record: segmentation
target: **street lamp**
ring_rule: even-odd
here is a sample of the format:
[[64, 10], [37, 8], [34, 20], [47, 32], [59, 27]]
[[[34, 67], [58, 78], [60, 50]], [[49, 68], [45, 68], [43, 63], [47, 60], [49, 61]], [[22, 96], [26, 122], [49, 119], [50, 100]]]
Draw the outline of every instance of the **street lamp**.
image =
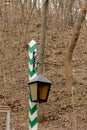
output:
[[28, 82], [30, 93], [32, 102], [37, 102], [42, 103], [43, 102], [47, 102], [48, 97], [51, 85], [52, 84], [51, 81], [50, 81], [45, 77], [42, 75], [40, 74]]

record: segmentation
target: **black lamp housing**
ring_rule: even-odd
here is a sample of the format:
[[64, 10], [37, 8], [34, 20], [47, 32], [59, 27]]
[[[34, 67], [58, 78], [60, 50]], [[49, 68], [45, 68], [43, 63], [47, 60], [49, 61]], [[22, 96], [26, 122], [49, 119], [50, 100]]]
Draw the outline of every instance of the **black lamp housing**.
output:
[[40, 103], [47, 102], [48, 97], [51, 85], [52, 84], [51, 81], [50, 81], [45, 77], [42, 75], [40, 74], [38, 75], [34, 78], [28, 82], [30, 92], [31, 96], [32, 103], [33, 102], [39, 102]]

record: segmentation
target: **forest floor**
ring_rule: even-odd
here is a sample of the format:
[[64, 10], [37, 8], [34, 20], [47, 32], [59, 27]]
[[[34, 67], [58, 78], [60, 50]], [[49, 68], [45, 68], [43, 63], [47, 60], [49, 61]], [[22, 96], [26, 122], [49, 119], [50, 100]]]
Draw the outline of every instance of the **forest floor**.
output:
[[[67, 46], [70, 42], [72, 36], [73, 30], [73, 28], [69, 28], [63, 29], [54, 27], [54, 26], [51, 22], [50, 18], [49, 17], [47, 26], [46, 43], [45, 47], [44, 64], [44, 73], [43, 73], [48, 79], [52, 81], [52, 85], [48, 101], [47, 103], [43, 104], [44, 110], [44, 114], [45, 118], [43, 122], [38, 124], [38, 130], [87, 130], [87, 29], [83, 29], [81, 30], [78, 42], [74, 51], [72, 64], [74, 76], [77, 82], [73, 88], [69, 88], [69, 86], [66, 86], [65, 75], [64, 59], [65, 53], [67, 49]], [[28, 63], [27, 59], [28, 55], [27, 49], [27, 45], [30, 40], [34, 39], [37, 42], [38, 50], [39, 53], [40, 36], [40, 27], [41, 27], [39, 18], [38, 20], [36, 19], [37, 23], [31, 21], [29, 25], [29, 37], [28, 42], [23, 42], [23, 35], [21, 31], [13, 33], [11, 28], [6, 32], [5, 30], [5, 33], [0, 32], [0, 87], [0, 105], [2, 105], [6, 104], [11, 107], [11, 130], [28, 130], [28, 124], [29, 126], [28, 119], [28, 87], [27, 83], [28, 79]], [[2, 119], [2, 113], [0, 113], [0, 130], [5, 130], [5, 114]], [[3, 100], [6, 99], [6, 102]], [[72, 92], [73, 90], [73, 94], [72, 96]]]

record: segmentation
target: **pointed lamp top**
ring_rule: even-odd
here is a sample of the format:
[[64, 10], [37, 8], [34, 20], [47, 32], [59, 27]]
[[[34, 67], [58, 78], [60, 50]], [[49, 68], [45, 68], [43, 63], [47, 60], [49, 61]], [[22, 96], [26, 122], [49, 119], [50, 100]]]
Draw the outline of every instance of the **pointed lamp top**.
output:
[[42, 82], [50, 84], [51, 84], [53, 83], [44, 76], [40, 74], [36, 76], [34, 77], [36, 78], [31, 79], [28, 83], [38, 82]]

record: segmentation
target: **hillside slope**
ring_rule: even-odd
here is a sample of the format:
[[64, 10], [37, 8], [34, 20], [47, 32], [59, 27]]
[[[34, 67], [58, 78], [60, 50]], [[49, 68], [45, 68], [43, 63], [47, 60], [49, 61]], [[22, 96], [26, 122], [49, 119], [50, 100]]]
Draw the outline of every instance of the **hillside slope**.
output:
[[[54, 22], [49, 16], [47, 26], [46, 43], [45, 47], [44, 64], [44, 75], [49, 79], [52, 81], [52, 86], [48, 102], [44, 104], [44, 114], [45, 118], [44, 122], [40, 123], [39, 124], [39, 130], [44, 130], [42, 129], [50, 130], [54, 129], [55, 130], [72, 130], [75, 126], [79, 130], [86, 130], [87, 128], [87, 93], [87, 38], [87, 30], [83, 29], [81, 31], [80, 37], [79, 39], [73, 55], [73, 59], [72, 64], [73, 68], [73, 72], [77, 82], [74, 87], [74, 93], [73, 97], [74, 101], [72, 103], [72, 93], [68, 91], [68, 86], [65, 86], [64, 59], [65, 54], [67, 46], [70, 42], [70, 40], [72, 36], [72, 28], [69, 28], [65, 29], [59, 28], [54, 25]], [[20, 28], [19, 27], [19, 31], [9, 26], [9, 29], [3, 33], [3, 29], [0, 33], [0, 87], [1, 85], [0, 92], [0, 105], [5, 104], [9, 105], [11, 108], [11, 130], [21, 130], [23, 129], [28, 130], [28, 88], [27, 84], [28, 78], [28, 63], [27, 59], [28, 55], [27, 49], [27, 45], [30, 40], [33, 39], [37, 42], [38, 50], [39, 54], [40, 34], [41, 25], [40, 22], [40, 18], [35, 16], [37, 23], [31, 19], [30, 23], [29, 24], [29, 31], [28, 33], [29, 37], [25, 43], [24, 38], [24, 36], [25, 32], [22, 33]], [[0, 130], [4, 129], [4, 118], [2, 122], [0, 125]], [[20, 23], [16, 26], [20, 27]], [[6, 102], [3, 100], [6, 99]], [[2, 118], [0, 118], [1, 122]], [[0, 26], [2, 27], [1, 23]]]

